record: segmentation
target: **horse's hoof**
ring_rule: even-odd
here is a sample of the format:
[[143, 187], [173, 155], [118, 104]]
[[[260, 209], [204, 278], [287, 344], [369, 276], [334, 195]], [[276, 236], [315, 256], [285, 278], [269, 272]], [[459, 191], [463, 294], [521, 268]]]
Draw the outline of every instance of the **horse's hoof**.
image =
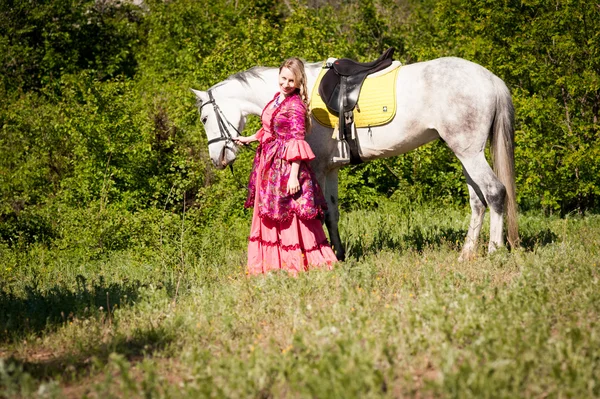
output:
[[462, 252], [458, 259], [459, 262], [465, 262], [473, 260], [475, 258], [475, 254], [472, 252]]
[[491, 254], [502, 248], [505, 248], [503, 244], [494, 243], [490, 243], [488, 246], [488, 254]]

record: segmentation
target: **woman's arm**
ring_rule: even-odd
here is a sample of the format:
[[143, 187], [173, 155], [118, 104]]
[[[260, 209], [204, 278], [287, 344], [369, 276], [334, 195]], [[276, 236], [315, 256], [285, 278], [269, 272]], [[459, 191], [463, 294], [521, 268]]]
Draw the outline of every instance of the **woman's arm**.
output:
[[258, 140], [256, 137], [256, 134], [254, 134], [250, 136], [239, 136], [233, 139], [234, 143], [237, 145], [245, 145]]
[[286, 117], [288, 118], [289, 126], [289, 133], [296, 139], [301, 140], [305, 140], [306, 128], [305, 119], [307, 110], [299, 97], [295, 95], [295, 98], [290, 101], [287, 106], [286, 113]]
[[291, 170], [287, 186], [287, 193], [289, 194], [293, 194], [297, 193], [300, 189], [299, 181], [298, 178], [300, 163], [300, 161], [292, 161], [291, 164]]
[[309, 161], [315, 158], [313, 151], [305, 140], [305, 122], [306, 110], [300, 98], [296, 96], [297, 97], [286, 103], [286, 110], [281, 112], [282, 118], [286, 118], [286, 136], [289, 138], [285, 145], [285, 148], [282, 154], [282, 158], [290, 162], [298, 160]]

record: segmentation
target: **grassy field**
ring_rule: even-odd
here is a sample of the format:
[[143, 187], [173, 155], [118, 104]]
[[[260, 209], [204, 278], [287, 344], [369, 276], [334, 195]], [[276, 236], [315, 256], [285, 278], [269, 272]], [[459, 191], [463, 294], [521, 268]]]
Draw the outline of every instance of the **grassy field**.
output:
[[80, 225], [65, 226], [65, 235], [51, 247], [35, 245], [19, 250], [0, 245], [0, 397], [108, 398], [112, 397], [343, 398], [433, 397], [484, 398], [544, 397], [567, 398], [600, 397], [600, 216], [557, 218], [520, 214], [521, 249], [511, 252], [503, 250], [486, 257], [484, 241], [478, 259], [461, 264], [457, 260], [468, 221], [467, 209], [444, 209], [401, 202], [385, 203], [375, 210], [343, 213], [341, 227], [350, 258], [331, 272], [314, 271], [293, 279], [281, 273], [250, 279], [244, 272], [246, 235], [250, 224], [247, 215], [210, 225], [198, 225], [191, 210], [185, 217], [157, 212], [121, 220], [111, 238], [126, 230], [132, 232], [128, 247], [101, 251], [93, 242], [95, 228], [82, 214]]

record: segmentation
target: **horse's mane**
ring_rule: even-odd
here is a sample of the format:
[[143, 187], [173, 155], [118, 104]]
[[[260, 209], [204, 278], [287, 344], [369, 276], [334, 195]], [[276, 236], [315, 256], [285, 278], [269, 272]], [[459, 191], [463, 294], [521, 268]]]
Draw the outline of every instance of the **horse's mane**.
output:
[[261, 73], [269, 69], [268, 67], [256, 66], [245, 71], [239, 72], [235, 74], [228, 77], [227, 80], [235, 80], [240, 82], [245, 85], [249, 85], [249, 78], [254, 78], [264, 80]]

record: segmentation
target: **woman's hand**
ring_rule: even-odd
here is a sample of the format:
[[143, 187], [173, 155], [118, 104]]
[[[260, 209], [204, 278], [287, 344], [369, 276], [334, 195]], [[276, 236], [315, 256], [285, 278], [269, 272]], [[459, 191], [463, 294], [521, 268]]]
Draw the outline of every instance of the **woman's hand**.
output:
[[287, 186], [287, 193], [290, 195], [296, 194], [300, 189], [299, 181], [298, 180], [297, 176], [290, 176]]
[[291, 195], [295, 194], [300, 191], [300, 186], [298, 178], [300, 163], [299, 161], [294, 161], [291, 163], [291, 167], [290, 176], [288, 180], [287, 188], [287, 192], [290, 196]]
[[254, 135], [250, 136], [239, 136], [233, 139], [233, 140], [236, 145], [240, 145], [244, 146], [256, 140]]

